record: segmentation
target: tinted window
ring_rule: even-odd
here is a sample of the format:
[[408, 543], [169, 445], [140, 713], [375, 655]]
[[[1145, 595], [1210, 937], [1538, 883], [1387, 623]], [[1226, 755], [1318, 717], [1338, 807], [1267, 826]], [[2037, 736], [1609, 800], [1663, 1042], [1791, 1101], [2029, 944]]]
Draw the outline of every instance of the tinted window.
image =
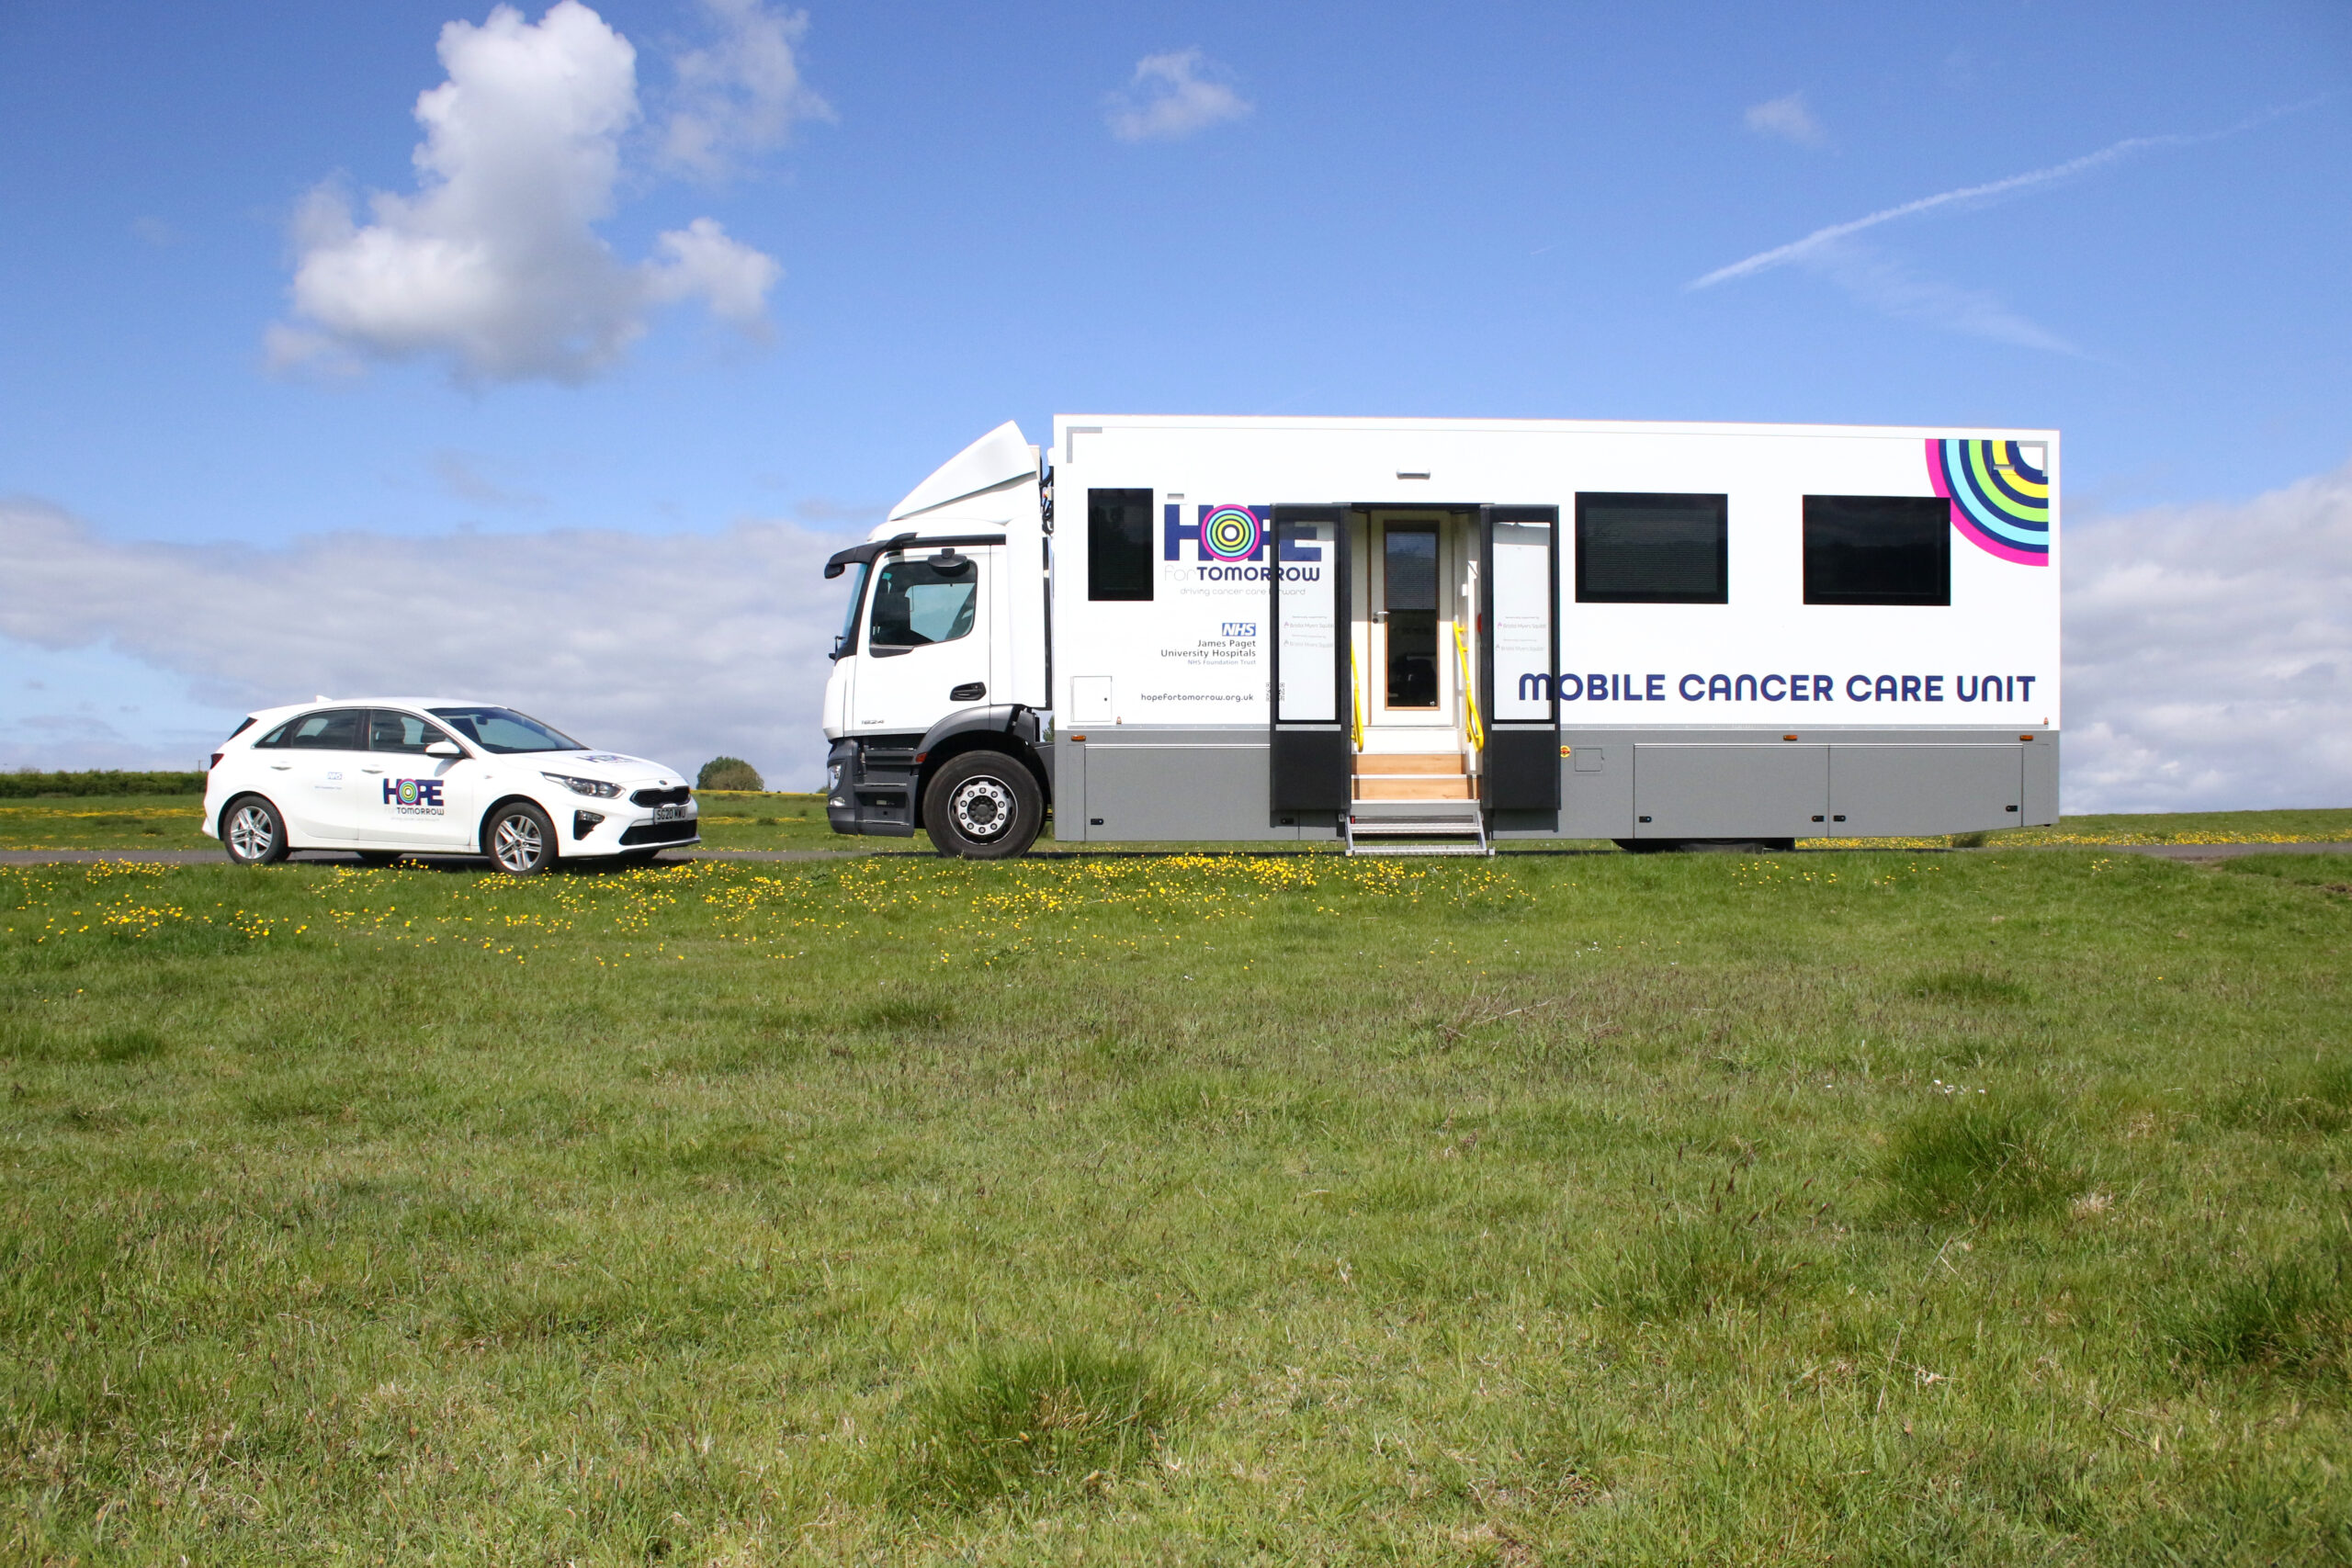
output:
[[365, 750], [365, 710], [323, 710], [300, 716], [282, 724], [255, 743], [256, 748], [283, 749], [323, 749], [355, 750]]
[[1150, 601], [1153, 597], [1154, 567], [1150, 513], [1153, 492], [1148, 490], [1094, 489], [1088, 491], [1088, 555], [1089, 599], [1095, 601]]
[[1727, 603], [1727, 498], [1723, 495], [1635, 493], [1579, 493], [1577, 498], [1576, 599], [1588, 603]]
[[1939, 497], [1805, 496], [1804, 503], [1804, 601], [1809, 604], [1949, 605], [1950, 602], [1951, 502]]
[[513, 710], [491, 706], [436, 708], [429, 711], [460, 735], [494, 754], [503, 754], [585, 750], [577, 741]]
[[429, 744], [448, 739], [444, 733], [416, 716], [390, 710], [372, 710], [369, 728], [369, 750], [379, 752], [422, 754]]
[[965, 557], [944, 569], [934, 558], [892, 560], [880, 569], [874, 591], [869, 638], [873, 646], [887, 648], [917, 647], [961, 638], [972, 630], [976, 613], [978, 574], [976, 561]]

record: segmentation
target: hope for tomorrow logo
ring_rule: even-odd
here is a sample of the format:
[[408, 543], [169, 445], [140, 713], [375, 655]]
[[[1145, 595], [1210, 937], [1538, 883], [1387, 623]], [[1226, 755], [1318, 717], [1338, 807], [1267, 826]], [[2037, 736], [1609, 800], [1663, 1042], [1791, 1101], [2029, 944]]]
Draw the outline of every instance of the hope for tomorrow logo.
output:
[[438, 779], [387, 779], [382, 783], [383, 801], [403, 810], [437, 813], [444, 809], [444, 784]]
[[[1223, 581], [1241, 575], [1233, 570], [1246, 563], [1263, 563], [1273, 534], [1270, 506], [1232, 503], [1195, 504], [1193, 522], [1183, 521], [1184, 505], [1171, 502], [1163, 506], [1163, 560], [1175, 563], [1185, 559], [1183, 546], [1189, 543], [1195, 547], [1195, 558], [1206, 571], [1214, 570]], [[1286, 566], [1301, 563], [1320, 563], [1324, 558], [1323, 544], [1293, 537], [1281, 544], [1277, 558]], [[1262, 578], [1262, 570], [1249, 575]]]

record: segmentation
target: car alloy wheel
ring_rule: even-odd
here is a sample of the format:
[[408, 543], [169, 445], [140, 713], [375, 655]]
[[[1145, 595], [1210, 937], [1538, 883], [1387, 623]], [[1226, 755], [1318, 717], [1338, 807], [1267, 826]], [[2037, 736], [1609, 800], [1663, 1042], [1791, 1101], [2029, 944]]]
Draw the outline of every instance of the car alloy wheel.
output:
[[231, 805], [223, 825], [222, 839], [232, 860], [240, 863], [254, 864], [271, 863], [283, 859], [287, 851], [282, 826], [273, 807], [260, 798], [248, 796]]
[[488, 847], [492, 858], [500, 870], [513, 875], [530, 875], [541, 870], [552, 860], [552, 830], [542, 814], [529, 807], [513, 807], [500, 812], [494, 819]]

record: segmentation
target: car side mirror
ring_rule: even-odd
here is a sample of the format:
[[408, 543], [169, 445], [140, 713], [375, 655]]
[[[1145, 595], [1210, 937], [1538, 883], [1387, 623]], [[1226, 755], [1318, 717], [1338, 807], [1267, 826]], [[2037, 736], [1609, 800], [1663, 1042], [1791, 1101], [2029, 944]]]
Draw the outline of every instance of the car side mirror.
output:
[[455, 742], [445, 739], [430, 743], [424, 749], [424, 755], [442, 758], [458, 758], [463, 756], [462, 750]]

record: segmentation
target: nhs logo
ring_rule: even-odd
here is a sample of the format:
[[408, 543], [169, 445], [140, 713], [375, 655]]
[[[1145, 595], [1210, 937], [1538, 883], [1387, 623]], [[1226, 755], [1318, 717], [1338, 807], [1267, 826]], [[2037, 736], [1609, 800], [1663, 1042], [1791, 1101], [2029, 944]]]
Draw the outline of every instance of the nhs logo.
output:
[[1258, 636], [1257, 623], [1249, 621], [1227, 621], [1222, 624], [1221, 636], [1227, 638], [1253, 639]]

